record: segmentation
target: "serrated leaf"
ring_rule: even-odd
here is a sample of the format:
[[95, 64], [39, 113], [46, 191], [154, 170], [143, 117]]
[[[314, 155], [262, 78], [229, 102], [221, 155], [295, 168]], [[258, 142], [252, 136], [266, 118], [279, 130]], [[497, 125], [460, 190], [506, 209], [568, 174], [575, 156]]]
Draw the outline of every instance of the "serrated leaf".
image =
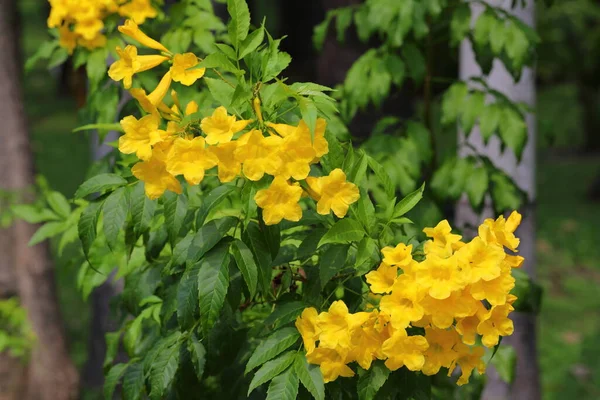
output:
[[130, 199], [131, 215], [134, 233], [136, 237], [139, 237], [143, 232], [148, 230], [156, 209], [157, 203], [155, 200], [150, 200], [145, 194], [143, 182], [138, 182], [130, 193]]
[[379, 390], [385, 383], [389, 376], [391, 371], [381, 362], [374, 362], [369, 370], [360, 375], [357, 385], [359, 400], [373, 400]]
[[116, 190], [108, 196], [103, 205], [103, 226], [107, 244], [112, 248], [116, 247], [119, 234], [122, 230], [127, 217], [128, 207], [127, 191], [122, 187]]
[[270, 335], [267, 339], [260, 343], [250, 358], [245, 369], [245, 373], [246, 373], [272, 359], [287, 349], [295, 343], [296, 343], [299, 337], [299, 333], [296, 328], [288, 327], [290, 328], [284, 328], [277, 331]]
[[516, 157], [520, 160], [525, 146], [527, 142], [527, 125], [522, 115], [517, 111], [509, 107], [504, 107], [499, 123], [500, 136], [504, 144], [510, 148], [515, 153]]
[[198, 305], [198, 277], [200, 269], [200, 264], [196, 263], [188, 266], [181, 278], [177, 287], [177, 315], [180, 327], [183, 329], [189, 328], [193, 325]]
[[188, 349], [192, 358], [192, 361], [196, 375], [199, 381], [201, 381], [204, 371], [206, 360], [206, 350], [203, 344], [197, 339], [195, 335], [192, 335], [188, 342]]
[[115, 174], [106, 174], [100, 174], [93, 177], [84, 182], [77, 190], [74, 196], [76, 200], [77, 199], [82, 198], [90, 194], [101, 192], [107, 189], [118, 187], [127, 184], [126, 180], [120, 176]]
[[196, 219], [196, 224], [197, 228], [203, 225], [209, 213], [212, 209], [218, 205], [219, 205], [230, 193], [238, 189], [234, 186], [230, 185], [220, 185], [214, 189], [205, 197], [204, 197], [202, 205], [198, 212]]
[[255, 374], [250, 384], [248, 391], [248, 395], [257, 387], [263, 384], [272, 379], [278, 375], [291, 365], [294, 360], [295, 352], [288, 352], [273, 360], [266, 362]]
[[200, 262], [200, 269], [198, 275], [198, 296], [199, 300], [201, 321], [203, 330], [207, 332], [213, 327], [218, 318], [224, 303], [229, 285], [229, 265], [230, 257], [227, 243], [222, 243], [206, 254]]
[[183, 194], [179, 195], [168, 190], [164, 195], [163, 205], [164, 207], [165, 223], [171, 244], [174, 244], [179, 235], [188, 210], [188, 202], [187, 197]]
[[354, 183], [359, 186], [360, 186], [366, 175], [368, 164], [368, 160], [369, 156], [361, 149], [355, 154], [354, 161], [352, 167], [348, 170], [347, 176], [347, 180]]
[[209, 90], [211, 94], [218, 103], [226, 107], [227, 107], [231, 104], [234, 92], [234, 88], [225, 82], [219, 79], [215, 79], [207, 77], [204, 77], [203, 79], [207, 85]]
[[171, 345], [173, 346], [163, 348], [159, 351], [151, 365], [150, 378], [150, 383], [151, 387], [150, 398], [154, 400], [162, 399], [166, 391], [173, 381], [179, 365], [180, 351], [178, 345]]
[[142, 399], [142, 393], [144, 389], [145, 383], [143, 369], [143, 363], [137, 362], [129, 365], [123, 377], [122, 388], [123, 386], [123, 400], [138, 400]]
[[71, 207], [68, 201], [65, 196], [58, 192], [52, 190], [46, 199], [48, 203], [54, 212], [65, 220], [70, 215], [71, 211]]
[[78, 222], [78, 235], [81, 242], [84, 253], [87, 257], [92, 244], [96, 237], [97, 233], [97, 225], [103, 202], [91, 202], [83, 211]]
[[295, 400], [297, 397], [299, 386], [299, 381], [298, 377], [294, 372], [292, 368], [288, 368], [285, 372], [273, 378], [269, 386], [266, 400]]
[[314, 136], [316, 125], [318, 111], [315, 105], [312, 101], [305, 98], [300, 98], [298, 101], [299, 106], [302, 117], [309, 129], [311, 134], [311, 140], [314, 141]]
[[214, 68], [219, 69], [230, 72], [236, 75], [242, 74], [240, 71], [225, 54], [221, 53], [212, 53], [207, 56], [194, 68]]
[[298, 376], [300, 381], [303, 385], [316, 400], [325, 400], [325, 392], [323, 376], [319, 366], [311, 364], [308, 364], [305, 354], [299, 352], [296, 355], [293, 368], [295, 372]]
[[283, 303], [277, 305], [275, 309], [267, 318], [263, 323], [267, 326], [275, 325], [273, 326], [278, 327], [284, 325], [296, 319], [307, 306], [306, 304], [300, 301], [293, 301], [289, 302]]
[[240, 45], [248, 35], [248, 31], [250, 26], [250, 12], [246, 0], [227, 0], [227, 9], [231, 19], [228, 28], [229, 37], [231, 42], [237, 49]]
[[243, 58], [247, 55], [256, 50], [261, 43], [263, 42], [264, 38], [264, 28], [260, 27], [251, 33], [244, 41], [240, 47], [238, 59], [239, 60]]
[[63, 222], [48, 222], [41, 226], [34, 234], [29, 241], [28, 246], [33, 246], [47, 239], [55, 236], [63, 232], [67, 229], [67, 225]]
[[461, 125], [467, 137], [468, 137], [477, 119], [482, 113], [485, 108], [485, 93], [480, 91], [475, 91], [467, 98], [466, 98], [462, 112], [461, 119]]
[[382, 165], [376, 160], [372, 157], [368, 156], [367, 160], [369, 166], [383, 186], [388, 199], [392, 199], [395, 194], [395, 187], [391, 180], [389, 175]]
[[324, 288], [325, 286], [334, 275], [343, 269], [348, 253], [349, 245], [339, 244], [330, 245], [330, 247], [321, 255], [319, 266], [319, 272], [321, 287]]
[[394, 211], [392, 215], [392, 219], [395, 219], [401, 217], [407, 213], [414, 208], [423, 197], [423, 192], [425, 187], [425, 183], [423, 183], [420, 188], [409, 194], [405, 197], [394, 207]]
[[361, 191], [359, 200], [356, 206], [356, 214], [359, 220], [363, 225], [368, 234], [370, 232], [371, 228], [375, 225], [375, 208], [372, 202], [366, 189], [362, 188]]
[[213, 220], [204, 225], [194, 236], [189, 247], [187, 257], [187, 261], [196, 262], [218, 243], [219, 243], [226, 233], [238, 223], [237, 217], [225, 217], [215, 220]]
[[251, 298], [255, 296], [258, 279], [258, 269], [251, 251], [246, 245], [245, 243], [238, 239], [236, 239], [231, 246], [231, 252], [235, 260], [235, 262], [242, 275], [250, 293]]
[[345, 218], [335, 223], [321, 239], [318, 245], [318, 248], [326, 244], [335, 243], [346, 243], [359, 241], [367, 234], [361, 224], [355, 220], [349, 218]]
[[128, 364], [120, 363], [112, 366], [110, 370], [106, 376], [103, 389], [103, 394], [105, 399], [113, 399], [113, 394], [115, 390], [117, 385], [128, 366]]
[[357, 274], [363, 275], [370, 271], [373, 265], [374, 265], [380, 260], [379, 255], [379, 249], [376, 242], [371, 238], [367, 236], [360, 241], [358, 247], [356, 257], [356, 264]]
[[442, 104], [442, 124], [450, 124], [455, 123], [462, 112], [464, 103], [469, 90], [467, 85], [463, 82], [459, 82], [452, 85], [446, 92], [443, 97]]
[[473, 209], [477, 210], [482, 205], [484, 198], [485, 193], [487, 192], [489, 181], [487, 171], [483, 166], [479, 168], [475, 168], [470, 175], [468, 180], [466, 182], [465, 191], [469, 199], [471, 205]]
[[521, 205], [524, 199], [524, 197], [510, 177], [506, 176], [503, 172], [496, 172], [491, 174], [490, 178], [491, 186], [491, 194], [496, 212], [500, 213], [518, 209]]
[[486, 144], [497, 129], [499, 125], [502, 112], [502, 108], [498, 104], [493, 103], [486, 106], [481, 113], [479, 121], [480, 132], [483, 140]]
[[259, 225], [254, 222], [250, 222], [247, 227], [242, 238], [244, 242], [252, 252], [257, 262], [258, 270], [258, 277], [263, 293], [267, 293], [271, 288], [272, 270], [272, 266], [271, 264], [273, 260], [269, 247]]

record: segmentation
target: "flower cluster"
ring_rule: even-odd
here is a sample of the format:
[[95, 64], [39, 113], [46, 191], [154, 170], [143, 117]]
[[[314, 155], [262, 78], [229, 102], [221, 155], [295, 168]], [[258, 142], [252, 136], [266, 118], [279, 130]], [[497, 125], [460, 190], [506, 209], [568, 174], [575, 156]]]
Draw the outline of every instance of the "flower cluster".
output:
[[158, 15], [157, 11], [152, 5], [150, 0], [49, 0], [51, 10], [47, 23], [49, 28], [59, 28], [59, 44], [71, 53], [79, 45], [91, 50], [95, 48], [102, 47], [106, 44], [106, 37], [103, 33], [105, 18], [113, 14], [117, 14], [123, 17], [130, 18], [138, 24], [144, 23], [147, 18], [154, 18]]
[[466, 384], [475, 368], [481, 373], [485, 372], [484, 349], [479, 343], [488, 348], [499, 344], [499, 337], [513, 334], [513, 322], [507, 317], [514, 309], [512, 305], [516, 297], [509, 293], [516, 284], [510, 270], [521, 267], [523, 257], [506, 254], [505, 249], [515, 252], [520, 244], [514, 233], [522, 217], [515, 211], [506, 220], [502, 215], [496, 220], [488, 219], [479, 227], [478, 236], [468, 243], [461, 242], [461, 235], [452, 234], [450, 225], [444, 220], [434, 228], [427, 228], [423, 231], [431, 239], [424, 244], [425, 259], [420, 262], [413, 259], [411, 246], [401, 245], [382, 249], [383, 261], [377, 269], [365, 275], [372, 294], [379, 298], [379, 308], [369, 312], [350, 313], [342, 301], [335, 301], [327, 312], [318, 313], [314, 308], [305, 309], [295, 324], [301, 333], [309, 362], [320, 366], [326, 381], [333, 381], [339, 376], [349, 377], [355, 374], [348, 364], [355, 361], [364, 369], [369, 369], [374, 359], [385, 360], [385, 365], [392, 371], [404, 366], [412, 371], [420, 371], [426, 375], [434, 375], [443, 367], [448, 369], [449, 376], [458, 365], [462, 372], [458, 385]]
[[[270, 186], [256, 193], [255, 201], [263, 210], [263, 218], [266, 224], [277, 224], [282, 220], [299, 221], [303, 211], [299, 204], [300, 199], [305, 193], [317, 202], [317, 212], [326, 216], [332, 211], [340, 218], [345, 216], [350, 205], [359, 199], [359, 190], [353, 183], [347, 182], [345, 173], [337, 168], [325, 177], [309, 177], [311, 164], [319, 162], [320, 157], [328, 153], [328, 143], [325, 137], [326, 121], [318, 118], [313, 137], [307, 124], [302, 120], [295, 126], [264, 121], [260, 109], [260, 100], [256, 96], [253, 103], [257, 120], [238, 119], [222, 106], [215, 109], [211, 116], [185, 123], [183, 117], [196, 113], [199, 107], [192, 101], [183, 112], [175, 91], [170, 92], [174, 102], [170, 108], [163, 102], [173, 80], [189, 87], [204, 76], [205, 69], [198, 66], [200, 59], [192, 53], [172, 54], [165, 46], [144, 34], [133, 21], [129, 20], [118, 30], [148, 48], [162, 52], [161, 54], [139, 55], [136, 46], [129, 45], [124, 49], [116, 48], [120, 58], [109, 69], [109, 76], [116, 81], [121, 81], [147, 114], [140, 119], [128, 115], [120, 122], [125, 134], [119, 139], [119, 150], [125, 154], [135, 154], [141, 161], [133, 166], [132, 175], [145, 182], [146, 195], [153, 199], [160, 197], [167, 189], [180, 194], [182, 190], [177, 176], [181, 175], [191, 185], [198, 185], [205, 178], [206, 171], [216, 167], [220, 182], [230, 182], [240, 175], [251, 181], [261, 180], [266, 174], [274, 177]], [[134, 74], [156, 67], [167, 61], [172, 65], [153, 92], [147, 94], [143, 89], [131, 88]], [[161, 129], [163, 119], [167, 121], [165, 129]]]

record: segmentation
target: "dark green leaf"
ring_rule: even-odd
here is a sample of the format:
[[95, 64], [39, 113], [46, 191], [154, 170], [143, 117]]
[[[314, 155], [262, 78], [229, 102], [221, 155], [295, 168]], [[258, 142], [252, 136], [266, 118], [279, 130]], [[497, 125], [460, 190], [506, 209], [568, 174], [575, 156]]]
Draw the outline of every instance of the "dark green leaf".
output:
[[150, 224], [155, 212], [157, 204], [156, 200], [150, 200], [145, 194], [143, 182], [138, 182], [130, 193], [130, 199], [131, 215], [134, 232], [137, 237], [150, 228]]
[[219, 79], [215, 79], [207, 77], [202, 78], [206, 83], [208, 87], [211, 94], [218, 103], [226, 107], [227, 107], [231, 104], [234, 92], [234, 88], [225, 82]]
[[325, 391], [323, 377], [320, 368], [316, 365], [308, 364], [306, 357], [303, 353], [298, 352], [296, 355], [293, 368], [303, 385], [316, 400], [325, 400]]
[[273, 260], [269, 247], [261, 230], [258, 224], [254, 222], [248, 223], [248, 225], [244, 233], [243, 241], [253, 253], [258, 267], [258, 277], [263, 293], [267, 294], [271, 290], [272, 266], [271, 264]]
[[289, 302], [283, 303], [277, 305], [275, 309], [267, 318], [264, 323], [267, 326], [275, 325], [275, 329], [276, 328], [295, 320], [307, 306], [305, 303], [298, 301], [293, 301]]
[[87, 258], [91, 246], [96, 237], [97, 231], [97, 225], [103, 202], [91, 202], [83, 211], [78, 222], [78, 233], [84, 253]]
[[196, 313], [198, 305], [198, 277], [200, 269], [200, 263], [188, 265], [177, 287], [177, 315], [180, 327], [183, 329], [187, 329], [192, 326], [196, 317]]
[[225, 217], [224, 218], [213, 220], [204, 225], [196, 234], [193, 238], [188, 250], [187, 261], [192, 262], [197, 262], [205, 254], [210, 250], [218, 243], [219, 243], [226, 233], [238, 223], [237, 217]]
[[110, 174], [105, 174], [97, 175], [84, 182], [77, 190], [74, 196], [77, 199], [82, 198], [90, 194], [101, 192], [107, 189], [122, 186], [128, 182], [120, 176], [115, 174]]
[[126, 189], [122, 187], [110, 194], [104, 203], [103, 208], [103, 223], [104, 233], [109, 247], [113, 248], [116, 246], [119, 234], [122, 230], [126, 219], [129, 206]]
[[212, 209], [218, 205], [230, 194], [238, 188], [232, 185], [220, 185], [211, 191], [203, 200], [202, 206], [198, 212], [196, 220], [196, 224], [197, 228], [201, 227], [204, 223], [208, 215]]
[[388, 199], [392, 199], [395, 195], [395, 189], [394, 185], [391, 180], [389, 175], [382, 165], [372, 157], [368, 156], [367, 160], [369, 166], [383, 186]]
[[313, 44], [317, 50], [322, 50], [323, 46], [332, 17], [332, 13], [328, 13], [325, 20], [320, 23], [314, 27], [313, 36]]
[[299, 333], [297, 329], [292, 327], [281, 329], [275, 332], [265, 340], [260, 343], [250, 358], [246, 366], [245, 371], [247, 373], [257, 367], [272, 359], [287, 349], [295, 343], [296, 343], [299, 337]]
[[299, 386], [299, 381], [298, 376], [294, 373], [293, 368], [288, 368], [285, 372], [275, 377], [271, 382], [268, 389], [267, 400], [295, 400], [297, 397]]
[[424, 57], [422, 53], [418, 47], [412, 43], [408, 43], [402, 47], [402, 52], [403, 58], [408, 68], [408, 73], [411, 78], [418, 84], [422, 82], [425, 76], [425, 72], [426, 62]]
[[471, 12], [470, 5], [465, 3], [458, 6], [455, 10], [453, 14], [450, 27], [451, 31], [452, 45], [455, 46], [459, 44], [466, 36], [470, 32], [471, 16]]
[[245, 243], [237, 239], [231, 244], [231, 252], [248, 288], [251, 297], [254, 297], [256, 291], [258, 279], [258, 270], [252, 253]]
[[123, 400], [138, 400], [142, 399], [142, 394], [144, 390], [145, 383], [142, 363], [136, 362], [137, 363], [130, 364], [125, 373], [123, 377], [123, 381], [122, 385], [123, 389]]
[[363, 188], [361, 191], [361, 195], [356, 207], [356, 212], [358, 219], [363, 225], [368, 233], [370, 233], [371, 229], [375, 224], [375, 208], [370, 198], [367, 190]]
[[423, 192], [425, 187], [425, 183], [423, 183], [420, 188], [409, 194], [405, 197], [395, 206], [394, 211], [392, 217], [393, 219], [401, 217], [407, 213], [414, 208], [423, 197]]
[[358, 392], [359, 400], [373, 400], [380, 388], [384, 385], [390, 374], [390, 370], [381, 362], [374, 362], [369, 370], [360, 375], [357, 386]]
[[335, 223], [331, 228], [321, 239], [318, 245], [318, 247], [331, 243], [342, 243], [355, 242], [360, 240], [367, 234], [359, 222], [349, 218], [345, 218]]
[[117, 385], [121, 379], [121, 378], [128, 366], [127, 364], [120, 363], [112, 366], [110, 370], [106, 376], [103, 389], [103, 394], [105, 399], [113, 399], [113, 394], [115, 390]]
[[200, 270], [198, 274], [198, 295], [200, 306], [200, 313], [203, 331], [207, 332], [213, 327], [218, 318], [224, 303], [229, 284], [229, 266], [230, 258], [228, 246], [225, 242], [210, 250], [200, 262]]
[[330, 247], [321, 255], [319, 266], [321, 287], [323, 288], [335, 274], [341, 271], [345, 264], [348, 253], [349, 245], [337, 244], [328, 246]]
[[168, 190], [164, 195], [163, 200], [165, 223], [171, 244], [173, 245], [177, 240], [187, 213], [188, 207], [188, 198], [183, 194], [179, 195]]
[[288, 352], [273, 360], [266, 362], [255, 374], [249, 386], [248, 395], [257, 387], [263, 384], [272, 379], [288, 368], [294, 360], [295, 352]]
[[196, 374], [199, 381], [201, 381], [204, 371], [206, 360], [206, 350], [203, 344], [197, 339], [195, 335], [192, 335], [189, 340], [188, 345], [188, 349], [190, 353]]
[[173, 381], [178, 368], [180, 355], [180, 350], [177, 341], [176, 344], [164, 348], [159, 351], [151, 365], [150, 378], [150, 383], [151, 387], [150, 398], [153, 400], [158, 400], [162, 399], [168, 388]]

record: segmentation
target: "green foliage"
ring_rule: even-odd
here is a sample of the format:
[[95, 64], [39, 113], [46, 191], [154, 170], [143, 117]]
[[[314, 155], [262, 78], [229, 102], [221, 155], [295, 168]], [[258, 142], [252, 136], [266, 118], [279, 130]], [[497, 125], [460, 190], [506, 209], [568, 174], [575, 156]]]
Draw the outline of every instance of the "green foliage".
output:
[[27, 318], [26, 310], [21, 307], [17, 298], [10, 298], [8, 299], [0, 300], [0, 352], [6, 352], [13, 357], [22, 359], [24, 361], [28, 359], [30, 352], [35, 343], [35, 337]]

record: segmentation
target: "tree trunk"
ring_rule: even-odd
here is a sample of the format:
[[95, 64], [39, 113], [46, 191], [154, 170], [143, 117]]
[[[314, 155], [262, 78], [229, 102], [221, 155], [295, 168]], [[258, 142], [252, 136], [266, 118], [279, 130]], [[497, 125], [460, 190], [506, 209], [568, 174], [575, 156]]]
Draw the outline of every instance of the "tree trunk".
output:
[[[74, 399], [77, 395], [78, 378], [76, 370], [69, 357], [55, 291], [54, 273], [50, 258], [48, 245], [44, 243], [31, 247], [27, 246], [28, 241], [38, 227], [18, 220], [10, 230], [10, 239], [3, 238], [1, 244], [5, 247], [8, 243], [9, 249], [3, 249], [1, 269], [4, 276], [11, 276], [6, 271], [13, 269], [15, 274], [7, 279], [11, 282], [17, 282], [17, 291], [23, 305], [26, 309], [36, 337], [36, 342], [31, 356], [28, 370], [26, 394], [18, 396], [19, 399], [52, 400]], [[16, 0], [0, 0], [0, 47], [3, 51], [3, 55], [0, 59], [0, 120], [2, 124], [0, 131], [0, 161], [4, 164], [0, 172], [1, 184], [3, 188], [23, 193], [34, 183], [33, 162], [22, 102], [20, 65]]]
[[[474, 129], [467, 142], [481, 154], [487, 155], [495, 165], [504, 171], [514, 179], [520, 188], [528, 194], [529, 202], [522, 207], [523, 221], [517, 233], [521, 240], [519, 255], [525, 256], [524, 270], [535, 279], [535, 214], [533, 205], [535, 200], [535, 118], [530, 113], [527, 117], [528, 133], [528, 142], [523, 154], [522, 162], [518, 163], [514, 154], [510, 150], [501, 153], [499, 138], [494, 137], [485, 146], [478, 129]], [[540, 384], [536, 345], [536, 316], [529, 314], [512, 313], [515, 326], [515, 334], [503, 340], [503, 345], [509, 344], [513, 346], [517, 355], [517, 366], [514, 383], [510, 386], [499, 379], [498, 374], [491, 368], [483, 398], [490, 400], [508, 399], [515, 400], [540, 400]], [[492, 72], [486, 80], [489, 86], [502, 92], [515, 101], [522, 101], [533, 107], [535, 103], [535, 78], [533, 69], [526, 69], [519, 82], [515, 83], [502, 64], [496, 59]], [[483, 217], [491, 217], [494, 213], [488, 200], [482, 216], [475, 214], [465, 197], [457, 204], [456, 221], [459, 226], [477, 226]], [[461, 44], [460, 55], [460, 78], [465, 80], [471, 77], [481, 75], [481, 70], [476, 62], [470, 42], [466, 41]], [[512, 12], [527, 24], [534, 26], [534, 7], [532, 1], [528, 1], [526, 8], [517, 8]], [[510, 10], [511, 0], [489, 0], [488, 3]], [[465, 156], [473, 152], [464, 144], [459, 150], [459, 156]], [[472, 4], [474, 19], [482, 12], [482, 6]], [[460, 135], [459, 144], [464, 139], [464, 135]]]

